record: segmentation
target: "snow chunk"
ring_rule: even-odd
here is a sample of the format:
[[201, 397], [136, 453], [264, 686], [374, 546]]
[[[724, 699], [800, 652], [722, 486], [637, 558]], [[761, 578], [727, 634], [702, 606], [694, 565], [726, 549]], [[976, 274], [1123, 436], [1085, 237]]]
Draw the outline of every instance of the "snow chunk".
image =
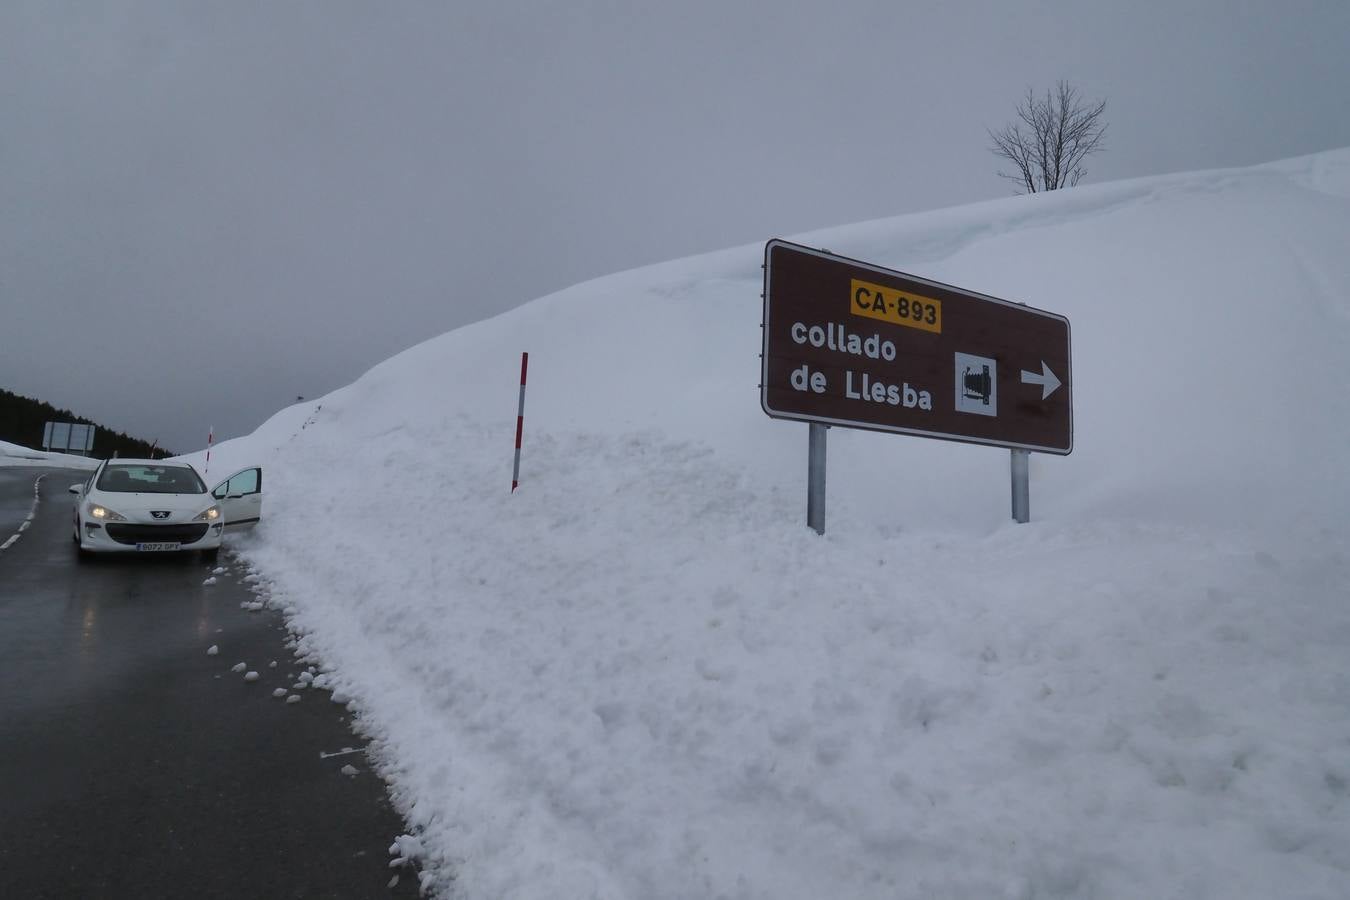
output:
[[389, 849], [390, 855], [410, 859], [422, 857], [425, 851], [420, 839], [413, 835], [405, 834], [397, 837]]
[[301, 698], [300, 696], [295, 694], [290, 694], [286, 699], [287, 704], [292, 704], [300, 702]]
[[205, 579], [202, 583], [205, 586], [213, 585], [217, 583], [217, 577], [212, 576]]
[[272, 696], [278, 698], [284, 697], [288, 694], [287, 689], [283, 687], [279, 687], [272, 691]]
[[214, 656], [219, 653], [219, 649], [218, 645], [213, 644], [207, 649], [206, 654], [210, 656]]
[[351, 777], [359, 774], [359, 770], [350, 764], [345, 764], [340, 770], [341, 774]]
[[237, 673], [244, 672], [247, 668], [247, 664], [244, 662], [240, 662], [231, 667], [231, 671]]
[[259, 673], [256, 671], [250, 671], [245, 674], [244, 679], [247, 682], [256, 682], [259, 678]]

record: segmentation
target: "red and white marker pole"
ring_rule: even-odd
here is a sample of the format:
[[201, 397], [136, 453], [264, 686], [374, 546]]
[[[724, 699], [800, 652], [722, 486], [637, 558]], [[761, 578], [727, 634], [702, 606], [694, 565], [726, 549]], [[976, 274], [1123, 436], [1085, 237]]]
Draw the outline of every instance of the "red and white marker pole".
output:
[[520, 462], [523, 428], [523, 416], [525, 397], [526, 381], [528, 358], [528, 353], [522, 352], [518, 414], [515, 441], [515, 451], [511, 492], [517, 488], [519, 481]]
[[208, 444], [205, 463], [204, 474], [209, 472], [209, 467], [211, 455], [211, 450], [213, 442], [213, 426], [209, 427], [208, 438]]

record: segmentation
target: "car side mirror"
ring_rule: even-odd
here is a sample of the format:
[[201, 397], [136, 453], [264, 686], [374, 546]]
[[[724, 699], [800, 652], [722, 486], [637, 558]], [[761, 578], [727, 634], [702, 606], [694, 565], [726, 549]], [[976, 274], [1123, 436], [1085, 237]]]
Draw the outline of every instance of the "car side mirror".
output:
[[82, 492], [83, 486], [82, 484], [74, 484], [69, 487], [69, 493], [74, 494], [78, 494]]

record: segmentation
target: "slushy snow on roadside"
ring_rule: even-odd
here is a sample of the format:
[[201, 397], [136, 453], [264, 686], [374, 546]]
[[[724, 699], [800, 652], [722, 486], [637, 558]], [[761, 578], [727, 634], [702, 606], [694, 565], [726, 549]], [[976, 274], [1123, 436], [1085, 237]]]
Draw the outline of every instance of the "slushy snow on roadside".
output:
[[[410, 349], [321, 400], [283, 410], [251, 436], [215, 447], [211, 472], [265, 466], [264, 523], [237, 547], [299, 636], [298, 654], [322, 660], [325, 680], [373, 738], [369, 755], [419, 841], [424, 877], [442, 897], [587, 898], [1345, 898], [1350, 872], [1350, 571], [1345, 540], [1350, 437], [1350, 150], [1262, 166], [1105, 184], [798, 235], [799, 242], [1065, 314], [1073, 322], [1075, 453], [1032, 457], [1032, 524], [1009, 523], [1007, 451], [837, 429], [830, 431], [827, 534], [804, 528], [806, 426], [767, 419], [757, 399], [762, 243], [581, 284]], [[520, 351], [531, 352], [521, 489], [509, 493]]]

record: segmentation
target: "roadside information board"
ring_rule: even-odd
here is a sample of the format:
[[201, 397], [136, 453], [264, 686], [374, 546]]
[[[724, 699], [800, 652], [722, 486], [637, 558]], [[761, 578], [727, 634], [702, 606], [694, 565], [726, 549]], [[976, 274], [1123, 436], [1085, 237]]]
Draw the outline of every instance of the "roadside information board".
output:
[[54, 422], [46, 422], [44, 428], [44, 433], [42, 449], [57, 452], [87, 453], [92, 451], [96, 430], [95, 426], [74, 423]]
[[772, 417], [1066, 455], [1073, 447], [1070, 324], [1064, 316], [775, 239], [765, 248], [761, 406]]

